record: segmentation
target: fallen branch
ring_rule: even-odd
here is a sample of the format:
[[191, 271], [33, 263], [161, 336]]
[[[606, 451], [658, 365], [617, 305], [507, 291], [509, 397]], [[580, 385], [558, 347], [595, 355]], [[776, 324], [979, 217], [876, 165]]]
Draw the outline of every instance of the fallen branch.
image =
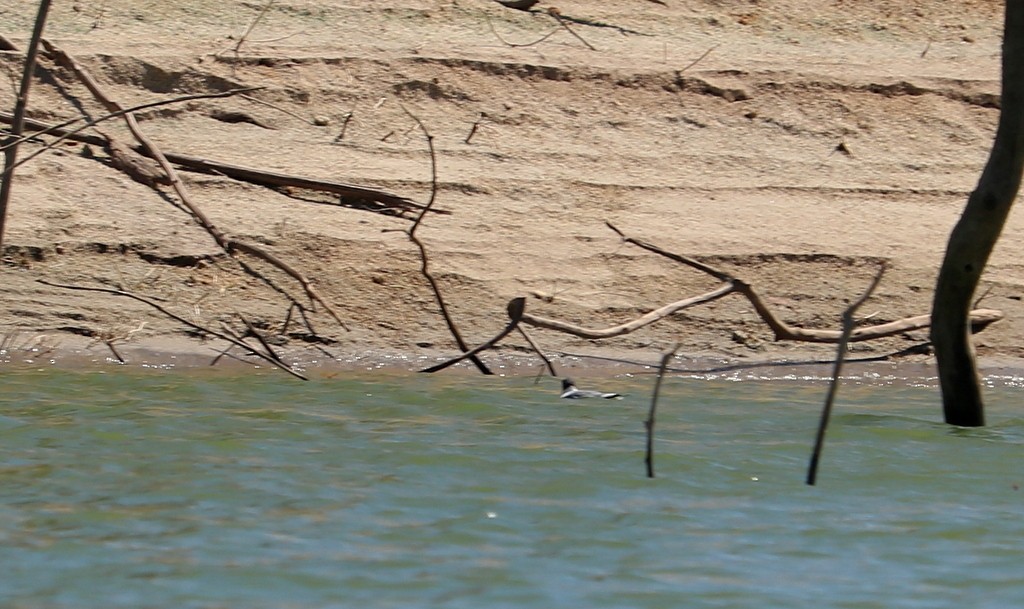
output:
[[[304, 177], [280, 173], [170, 152], [164, 152], [164, 156], [172, 163], [192, 170], [223, 175], [235, 179], [265, 186], [289, 187], [329, 193], [356, 200], [368, 201], [410, 212], [423, 210], [423, 206], [407, 198], [376, 189], [338, 182]], [[29, 119], [25, 119], [25, 128], [36, 132], [59, 136], [58, 142], [65, 139], [102, 147], [107, 144], [103, 137], [77, 133], [109, 118], [119, 117], [134, 111], [130, 107], [89, 122], [75, 130], [67, 131], [60, 127]], [[136, 108], [145, 108], [191, 99], [232, 95], [252, 89], [240, 89], [227, 92], [192, 96], [142, 105]], [[10, 114], [0, 112], [0, 122], [10, 123], [12, 118]], [[44, 151], [37, 151], [17, 163], [21, 165]], [[139, 145], [131, 147], [138, 153], [145, 154], [145, 148]], [[438, 210], [431, 210], [435, 213], [446, 213]]]
[[500, 40], [504, 44], [513, 48], [522, 48], [536, 45], [546, 40], [562, 29], [560, 28], [555, 28], [540, 38], [531, 42], [525, 43], [513, 43], [507, 40], [502, 36], [498, 32], [494, 26], [489, 16], [488, 15], [487, 20], [490, 29], [494, 36]]
[[845, 358], [847, 348], [855, 323], [854, 314], [870, 297], [878, 286], [887, 267], [883, 264], [879, 269], [872, 282], [862, 296], [845, 310], [842, 316], [842, 330], [829, 389], [822, 411], [806, 480], [807, 485], [815, 485], [817, 472], [824, 441], [826, 431], [841, 377], [841, 371]]
[[126, 291], [107, 288], [74, 285], [68, 284], [60, 284], [37, 278], [38, 283], [52, 287], [71, 290], [104, 293], [125, 297], [144, 303], [166, 316], [189, 327], [198, 332], [224, 340], [232, 344], [243, 348], [271, 364], [303, 380], [309, 379], [283, 362], [275, 356], [262, 352], [241, 340], [224, 333], [206, 328], [175, 314], [149, 299]]
[[632, 321], [605, 329], [590, 329], [560, 321], [528, 314], [523, 315], [522, 322], [529, 325], [570, 334], [581, 338], [594, 340], [611, 338], [630, 333], [671, 315], [683, 309], [699, 304], [715, 300], [735, 291], [735, 287], [731, 284], [725, 284], [711, 292], [698, 296], [671, 303], [648, 313]]
[[[790, 326], [777, 317], [761, 298], [751, 285], [727, 273], [696, 260], [667, 251], [655, 245], [627, 236], [615, 226], [606, 222], [607, 226], [621, 237], [624, 241], [708, 274], [722, 281], [728, 282], [731, 288], [727, 293], [735, 291], [747, 298], [763, 321], [772, 329], [776, 340], [833, 344], [839, 342], [842, 336], [842, 331], [808, 329]], [[877, 325], [856, 329], [849, 338], [849, 342], [859, 342], [887, 337], [930, 326], [930, 315], [926, 314]], [[1001, 320], [1004, 316], [1001, 311], [989, 309], [979, 309], [969, 313], [973, 332], [979, 332], [992, 323]]]
[[226, 51], [231, 51], [238, 60], [241, 47], [258, 24], [262, 20], [273, 4], [275, 0], [267, 0], [264, 4], [259, 12], [251, 22], [245, 32], [236, 42], [233, 48], [225, 49], [215, 54], [214, 57], [217, 58]]
[[[347, 328], [333, 307], [323, 299], [304, 275], [275, 256], [254, 245], [230, 237], [216, 226], [193, 201], [176, 171], [167, 158], [156, 145], [143, 134], [131, 112], [123, 115], [129, 129], [142, 146], [147, 156], [155, 159], [166, 174], [175, 192], [194, 218], [226, 253], [233, 256], [241, 252], [266, 261], [299, 282], [310, 300], [321, 304], [340, 326]], [[42, 43], [51, 57], [58, 63], [74, 73], [99, 102], [110, 112], [116, 112], [124, 109], [104, 94], [88, 72], [82, 68], [67, 54], [43, 38]]]

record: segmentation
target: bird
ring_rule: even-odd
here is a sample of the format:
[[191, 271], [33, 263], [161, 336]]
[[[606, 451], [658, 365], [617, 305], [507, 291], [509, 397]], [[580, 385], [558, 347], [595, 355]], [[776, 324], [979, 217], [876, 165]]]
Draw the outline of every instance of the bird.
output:
[[591, 390], [579, 390], [571, 379], [566, 378], [562, 380], [562, 392], [560, 397], [566, 399], [598, 398], [611, 399], [621, 399], [621, 395], [617, 393], [609, 393]]

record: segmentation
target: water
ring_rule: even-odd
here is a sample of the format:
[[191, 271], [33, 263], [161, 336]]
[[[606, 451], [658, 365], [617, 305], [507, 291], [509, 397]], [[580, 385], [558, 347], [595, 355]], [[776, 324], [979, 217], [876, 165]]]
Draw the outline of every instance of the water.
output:
[[624, 401], [558, 401], [555, 382], [454, 376], [352, 376], [301, 383], [281, 375], [213, 376], [184, 373], [49, 372], [3, 372], [0, 385], [0, 604], [4, 608], [487, 608], [808, 607], [1007, 608], [1024, 604], [1024, 472], [1021, 468], [1024, 422], [1017, 409], [1020, 388], [990, 389], [989, 428], [966, 430], [941, 425], [935, 388], [844, 385], [827, 441], [817, 488], [802, 484], [824, 384], [666, 380], [656, 430], [656, 480], [644, 478], [643, 448], [650, 379], [605, 379], [603, 389], [629, 393]]

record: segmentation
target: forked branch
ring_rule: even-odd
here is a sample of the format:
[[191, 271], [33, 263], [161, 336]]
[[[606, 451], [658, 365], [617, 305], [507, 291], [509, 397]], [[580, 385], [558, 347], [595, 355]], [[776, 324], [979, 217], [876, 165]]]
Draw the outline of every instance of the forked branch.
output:
[[[227, 254], [234, 256], [241, 252], [260, 259], [274, 266], [300, 283], [309, 299], [319, 304], [344, 328], [344, 323], [331, 305], [322, 298], [305, 275], [263, 249], [231, 237], [214, 224], [210, 218], [195, 204], [177, 172], [156, 144], [144, 135], [131, 112], [123, 115], [129, 129], [142, 146], [146, 155], [156, 160], [168, 178], [173, 189], [195, 219]], [[59, 64], [73, 72], [99, 102], [110, 112], [124, 111], [120, 105], [105, 95], [91, 75], [80, 66], [67, 54], [43, 38], [42, 43], [51, 57]]]

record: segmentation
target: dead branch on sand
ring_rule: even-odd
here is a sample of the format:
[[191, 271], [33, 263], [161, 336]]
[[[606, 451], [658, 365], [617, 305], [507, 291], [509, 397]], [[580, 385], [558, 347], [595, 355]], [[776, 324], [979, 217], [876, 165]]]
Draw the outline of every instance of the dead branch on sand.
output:
[[[747, 298], [759, 316], [772, 330], [776, 340], [834, 344], [842, 340], [842, 331], [808, 329], [790, 326], [777, 317], [750, 284], [725, 272], [690, 258], [673, 253], [641, 240], [627, 236], [615, 226], [606, 222], [607, 226], [621, 237], [624, 241], [711, 275], [725, 283], [719, 290], [724, 290], [720, 297], [735, 292]], [[854, 330], [849, 338], [849, 342], [859, 342], [887, 337], [930, 326], [930, 315], [926, 314], [877, 325], [864, 327]], [[973, 332], [979, 332], [989, 325], [1003, 318], [1003, 312], [990, 309], [980, 309], [971, 312], [970, 316]], [[531, 322], [524, 316], [524, 322]]]
[[[224, 251], [233, 257], [243, 253], [262, 260], [277, 268], [297, 281], [302, 287], [311, 302], [319, 303], [340, 326], [346, 327], [338, 314], [328, 302], [323, 299], [307, 277], [296, 269], [273, 254], [257, 246], [229, 236], [215, 225], [194, 202], [174, 168], [158, 147], [143, 134], [132, 113], [122, 115], [130, 131], [142, 146], [148, 156], [156, 160], [170, 181], [172, 188], [195, 219]], [[67, 54], [43, 38], [42, 42], [48, 53], [58, 64], [73, 72], [99, 102], [110, 112], [116, 112], [124, 109], [104, 94], [92, 77]]]
[[116, 289], [56, 283], [41, 279], [35, 280], [44, 285], [56, 288], [80, 291], [86, 291], [110, 294], [129, 298], [148, 305], [164, 315], [191, 328], [199, 333], [215, 337], [242, 348], [269, 363], [302, 380], [309, 379], [284, 362], [274, 352], [264, 352], [241, 339], [224, 332], [219, 332], [197, 324], [173, 313], [150, 299], [130, 292]]
[[[291, 188], [330, 193], [348, 200], [370, 202], [382, 209], [394, 209], [402, 213], [422, 211], [423, 206], [407, 198], [376, 189], [344, 183], [285, 174], [165, 151], [164, 157], [173, 164], [192, 170], [223, 175], [238, 180], [270, 187]], [[65, 139], [105, 148], [107, 141], [102, 137], [78, 133], [95, 124], [130, 113], [133, 108], [121, 110], [88, 122], [72, 131], [65, 130], [60, 126], [49, 125], [43, 122], [25, 119], [24, 124], [26, 130], [58, 136], [57, 141], [19, 161], [19, 165], [42, 153], [46, 149]], [[192, 99], [233, 95], [251, 89], [239, 89], [221, 93], [190, 96], [142, 105], [135, 108], [145, 108]], [[0, 111], [0, 123], [11, 123], [12, 115]], [[146, 154], [145, 148], [139, 144], [131, 148], [141, 154]], [[434, 213], [448, 213], [440, 210], [430, 210]]]
[[[670, 303], [625, 323], [603, 329], [591, 329], [566, 322], [534, 315], [517, 309], [518, 323], [568, 334], [584, 339], [597, 340], [615, 337], [631, 333], [689, 307], [713, 301], [736, 292], [747, 299], [761, 318], [772, 330], [776, 340], [817, 343], [842, 344], [874, 340], [928, 327], [930, 323], [930, 314], [901, 319], [887, 323], [840, 331], [802, 328], [791, 326], [783, 321], [773, 312], [750, 284], [726, 272], [691, 258], [670, 252], [650, 243], [628, 236], [612, 224], [606, 222], [607, 226], [626, 242], [708, 274], [723, 283], [711, 292]], [[989, 325], [1003, 318], [1002, 311], [990, 309], [978, 309], [971, 312], [970, 317], [973, 332], [979, 332]], [[473, 354], [494, 346], [518, 324], [512, 323], [501, 335], [472, 350], [462, 349]], [[465, 357], [459, 356], [423, 371], [430, 372], [443, 369]], [[509, 311], [513, 311], [513, 303], [522, 299], [516, 299], [509, 303]]]

